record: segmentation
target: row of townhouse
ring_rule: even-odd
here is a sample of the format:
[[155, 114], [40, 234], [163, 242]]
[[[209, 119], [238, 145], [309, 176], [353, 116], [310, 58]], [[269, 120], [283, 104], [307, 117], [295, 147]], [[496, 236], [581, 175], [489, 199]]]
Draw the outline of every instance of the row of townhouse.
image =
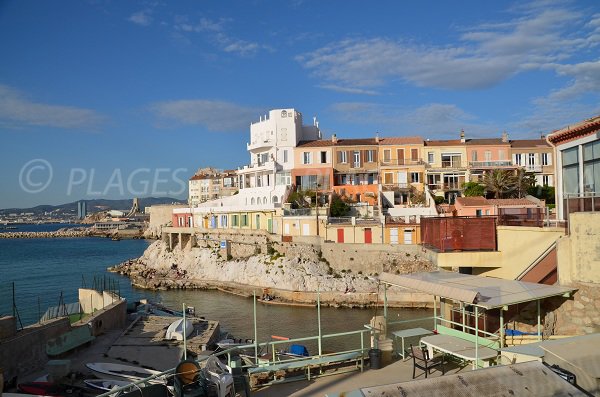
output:
[[[535, 174], [538, 185], [554, 186], [553, 148], [543, 139], [525, 140], [509, 140], [506, 132], [499, 139], [466, 139], [463, 131], [458, 140], [424, 140], [420, 137], [403, 137], [352, 139], [338, 139], [335, 134], [328, 140], [321, 139], [317, 121], [311, 126], [302, 126], [300, 113], [292, 110], [274, 110], [258, 122], [251, 125], [251, 142], [246, 145], [250, 155], [250, 163], [237, 170], [235, 179], [231, 173], [224, 174], [220, 185], [244, 193], [244, 197], [251, 196], [242, 204], [261, 207], [267, 204], [280, 204], [287, 190], [292, 185], [301, 190], [320, 190], [324, 192], [334, 192], [357, 202], [366, 202], [374, 206], [381, 202], [377, 199], [382, 191], [393, 191], [393, 204], [408, 203], [410, 190], [422, 192], [427, 189], [451, 202], [458, 197], [465, 182], [480, 180], [485, 172], [492, 169], [524, 169]], [[190, 205], [195, 206], [207, 199], [199, 199], [192, 182], [200, 179], [207, 182], [208, 176], [194, 175], [190, 181]], [[211, 200], [219, 197], [210, 196]]]
[[[250, 125], [250, 140], [247, 144], [250, 162], [236, 170], [231, 182], [237, 194], [204, 201], [193, 196], [190, 180], [190, 208], [175, 209], [172, 225], [186, 227], [262, 229], [279, 234], [321, 235], [322, 224], [327, 218], [322, 216], [321, 222], [308, 225], [290, 221], [292, 212], [284, 216], [283, 208], [289, 194], [292, 190], [315, 190], [323, 197], [335, 193], [357, 203], [385, 210], [388, 215], [407, 217], [400, 222], [407, 224], [418, 223], [418, 216], [436, 214], [432, 199], [416, 204], [415, 196], [430, 198], [434, 195], [443, 197], [450, 203], [460, 196], [463, 184], [468, 181], [481, 179], [486, 171], [494, 169], [523, 169], [535, 173], [539, 185], [554, 185], [552, 148], [544, 139], [530, 140], [509, 140], [506, 132], [499, 139], [467, 139], [463, 131], [457, 140], [425, 140], [419, 136], [405, 137], [379, 137], [356, 139], [340, 139], [334, 134], [328, 139], [323, 139], [316, 117], [311, 125], [304, 125], [302, 114], [294, 109], [276, 109]], [[382, 230], [374, 232], [381, 240], [403, 238], [390, 233]]]

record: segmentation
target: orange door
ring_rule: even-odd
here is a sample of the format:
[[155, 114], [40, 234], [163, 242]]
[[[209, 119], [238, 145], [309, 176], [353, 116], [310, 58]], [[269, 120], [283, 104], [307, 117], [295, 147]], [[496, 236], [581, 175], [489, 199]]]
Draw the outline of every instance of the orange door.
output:
[[341, 229], [337, 229], [337, 242], [340, 243], [344, 243], [344, 229], [340, 228]]
[[364, 231], [364, 239], [366, 244], [371, 244], [372, 242], [372, 229], [370, 228], [365, 228]]

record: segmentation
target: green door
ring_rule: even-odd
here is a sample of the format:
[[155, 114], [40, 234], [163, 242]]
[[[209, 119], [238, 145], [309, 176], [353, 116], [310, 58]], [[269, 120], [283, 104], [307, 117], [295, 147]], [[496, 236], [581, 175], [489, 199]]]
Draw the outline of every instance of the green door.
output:
[[258, 213], [256, 216], [256, 229], [260, 229], [260, 216]]
[[269, 219], [267, 220], [268, 224], [267, 229], [269, 233], [272, 233], [272, 219]]

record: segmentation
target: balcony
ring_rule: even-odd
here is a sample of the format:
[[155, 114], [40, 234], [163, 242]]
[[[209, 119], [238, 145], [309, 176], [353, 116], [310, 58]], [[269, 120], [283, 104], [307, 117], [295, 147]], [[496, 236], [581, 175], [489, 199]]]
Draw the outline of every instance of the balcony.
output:
[[275, 141], [273, 139], [269, 138], [270, 139], [257, 139], [257, 140], [250, 143], [247, 143], [247, 150], [249, 151], [271, 147], [275, 145]]
[[421, 159], [384, 159], [380, 161], [380, 165], [383, 166], [404, 166], [421, 165], [425, 165], [425, 162]]
[[409, 183], [384, 183], [381, 188], [385, 191], [386, 191], [409, 190], [411, 190], [410, 189], [412, 185]]
[[274, 161], [269, 161], [265, 162], [261, 162], [255, 163], [248, 165], [244, 165], [244, 167], [240, 169], [238, 169], [238, 174], [241, 173], [246, 173], [264, 171], [271, 171], [275, 170], [278, 163]]
[[448, 191], [461, 190], [462, 183], [455, 182], [457, 183], [429, 183], [428, 185], [429, 189], [435, 191], [439, 190], [444, 191]]
[[532, 165], [528, 164], [530, 165], [526, 165], [522, 166], [525, 170], [527, 172], [542, 172], [542, 165], [536, 164]]
[[512, 164], [512, 161], [508, 160], [500, 160], [496, 161], [473, 161], [469, 162], [469, 167], [477, 169], [483, 169], [504, 168], [513, 168], [518, 167]]

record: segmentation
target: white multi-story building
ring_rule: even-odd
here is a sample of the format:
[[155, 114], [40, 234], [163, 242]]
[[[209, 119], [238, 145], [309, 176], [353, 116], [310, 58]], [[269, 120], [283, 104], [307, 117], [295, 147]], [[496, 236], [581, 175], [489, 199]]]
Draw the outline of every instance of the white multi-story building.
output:
[[[237, 177], [238, 194], [200, 203], [193, 210], [194, 218], [209, 219], [208, 223], [209, 227], [228, 227], [223, 222], [227, 222], [227, 218], [223, 214], [236, 212], [273, 211], [281, 207], [292, 185], [292, 179], [291, 174], [294, 167], [294, 149], [300, 141], [304, 141], [321, 139], [321, 134], [315, 117], [312, 125], [303, 125], [302, 114], [294, 109], [276, 109], [270, 111], [268, 115], [260, 117], [259, 121], [250, 125], [250, 142], [246, 144], [250, 157], [250, 163], [243, 166], [236, 171]], [[173, 210], [175, 214], [185, 211], [190, 209]], [[258, 217], [252, 224], [257, 228]], [[200, 221], [195, 221], [196, 226]]]

